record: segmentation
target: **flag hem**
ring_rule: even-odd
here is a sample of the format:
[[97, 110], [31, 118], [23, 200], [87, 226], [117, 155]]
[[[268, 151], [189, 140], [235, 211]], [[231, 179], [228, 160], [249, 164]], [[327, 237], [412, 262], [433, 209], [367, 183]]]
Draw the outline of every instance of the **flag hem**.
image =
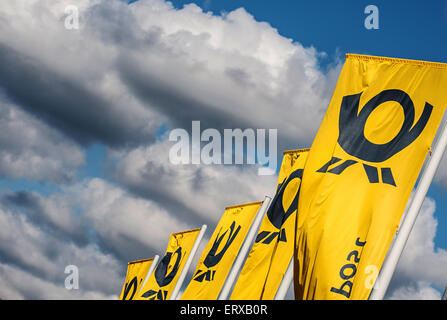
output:
[[291, 150], [287, 150], [283, 151], [283, 155], [289, 154], [292, 153], [301, 153], [310, 151], [310, 148], [306, 148], [304, 149], [299, 149]]
[[187, 233], [200, 231], [200, 228], [194, 228], [196, 229], [187, 230], [174, 233], [170, 234], [174, 236], [177, 235]]
[[150, 258], [146, 259], [136, 260], [128, 262], [128, 265], [138, 263], [149, 261], [153, 261], [155, 259], [153, 258]]
[[389, 62], [402, 63], [416, 65], [433, 67], [436, 68], [447, 69], [447, 63], [435, 62], [419, 60], [406, 59], [396, 58], [387, 57], [375, 56], [368, 55], [354, 54], [346, 53], [345, 58], [348, 59], [352, 58], [356, 59], [365, 60], [388, 61]]
[[239, 207], [247, 206], [252, 205], [261, 204], [264, 202], [262, 201], [257, 201], [259, 202], [254, 202], [242, 204], [230, 206], [226, 207], [225, 210]]

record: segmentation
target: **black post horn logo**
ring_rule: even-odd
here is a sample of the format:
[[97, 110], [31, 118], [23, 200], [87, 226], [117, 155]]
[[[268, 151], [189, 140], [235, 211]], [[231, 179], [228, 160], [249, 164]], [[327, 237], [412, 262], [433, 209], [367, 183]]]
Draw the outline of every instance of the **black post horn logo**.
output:
[[272, 201], [266, 214], [269, 220], [275, 228], [276, 228], [280, 231], [278, 232], [261, 231], [257, 236], [255, 242], [261, 242], [265, 244], [270, 244], [276, 237], [278, 242], [279, 241], [287, 242], [286, 231], [285, 229], [281, 229], [283, 225], [287, 219], [293, 212], [297, 210], [299, 192], [297, 191], [293, 200], [288, 208], [284, 208], [283, 204], [283, 200], [284, 192], [287, 186], [292, 180], [297, 178], [300, 179], [302, 178], [303, 169], [297, 169], [288, 176], [283, 182], [278, 185], [277, 191]]
[[[233, 221], [229, 229], [220, 235], [221, 229], [215, 239], [212, 247], [205, 258], [203, 264], [208, 268], [213, 267], [219, 263], [239, 232], [242, 226], [238, 226], [235, 230], [236, 223]], [[194, 276], [194, 280], [200, 282], [204, 280], [211, 281], [214, 279], [215, 270], [210, 270], [204, 271], [199, 269]], [[227, 232], [229, 232], [227, 240], [225, 244], [219, 252], [217, 251]]]
[[[122, 300], [133, 300], [138, 284], [138, 280], [136, 276], [132, 279], [132, 280], [125, 284], [124, 293], [123, 291], [123, 296]], [[132, 288], [132, 293], [128, 299], [127, 297], [128, 295], [131, 290]]]
[[[415, 111], [413, 102], [407, 93], [401, 90], [395, 89], [389, 89], [381, 92], [367, 102], [359, 113], [359, 103], [362, 93], [352, 95], [344, 96], [341, 104], [339, 120], [339, 133], [338, 142], [344, 151], [350, 155], [364, 161], [379, 163], [385, 161], [411, 144], [422, 132], [426, 126], [433, 110], [433, 106], [426, 102], [422, 113], [415, 125]], [[369, 116], [381, 104], [390, 101], [397, 102], [402, 108], [404, 112], [404, 121], [400, 130], [395, 137], [388, 142], [383, 144], [376, 144], [368, 140], [364, 134], [365, 126]], [[327, 172], [336, 174], [340, 174], [348, 167], [358, 162], [355, 160], [347, 160], [332, 169], [328, 170], [330, 166], [340, 161], [340, 158], [334, 157], [316, 172]], [[365, 164], [363, 164], [366, 173], [370, 183], [379, 183], [378, 168]], [[396, 186], [392, 173], [390, 168], [381, 168], [382, 178], [383, 183]]]
[[[173, 253], [168, 251], [157, 266], [154, 273], [155, 279], [157, 283], [160, 288], [164, 287], [171, 283], [174, 278], [178, 272], [182, 256], [182, 248], [180, 247]], [[168, 292], [167, 290], [161, 290], [157, 291], [153, 290], [147, 290], [142, 296], [151, 300], [166, 300]], [[176, 254], [176, 259], [172, 269], [168, 274], [168, 268], [172, 258]]]

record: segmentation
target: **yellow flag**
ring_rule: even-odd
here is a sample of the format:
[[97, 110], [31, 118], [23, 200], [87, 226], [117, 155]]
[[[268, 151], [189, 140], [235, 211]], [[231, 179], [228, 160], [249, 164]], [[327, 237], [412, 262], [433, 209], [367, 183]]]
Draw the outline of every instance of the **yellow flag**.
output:
[[258, 235], [239, 276], [234, 288], [230, 300], [273, 300], [293, 255], [294, 240], [298, 195], [303, 170], [309, 149], [297, 150], [285, 151], [279, 174], [276, 193], [273, 199], [260, 227]]
[[140, 260], [129, 262], [128, 264], [126, 276], [125, 283], [122, 289], [119, 299], [122, 300], [133, 300], [135, 296], [141, 288], [142, 283], [146, 276], [153, 262], [153, 258], [150, 259]]
[[188, 257], [200, 231], [200, 228], [187, 231], [171, 234], [168, 246], [165, 254], [148, 280], [140, 291], [135, 300], [168, 300], [170, 297]]
[[262, 202], [251, 203], [228, 207], [225, 210], [210, 240], [204, 250], [200, 258], [192, 280], [189, 284], [181, 298], [183, 300], [213, 300], [217, 299], [221, 289], [243, 242], [248, 231], [262, 203]]
[[367, 299], [399, 223], [409, 197], [443, 116], [447, 101], [447, 64], [348, 54], [324, 119], [311, 147], [304, 172], [299, 198], [296, 238], [295, 265], [295, 295], [297, 299]]

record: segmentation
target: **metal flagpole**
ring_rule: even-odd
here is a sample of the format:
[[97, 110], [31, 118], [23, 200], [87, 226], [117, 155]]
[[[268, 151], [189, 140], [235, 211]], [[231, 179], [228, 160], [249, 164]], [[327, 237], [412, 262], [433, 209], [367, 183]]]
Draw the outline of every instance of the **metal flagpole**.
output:
[[284, 298], [292, 282], [293, 278], [293, 256], [290, 261], [287, 269], [285, 274], [284, 275], [279, 287], [275, 295], [274, 300], [284, 300]]
[[142, 289], [155, 269], [158, 263], [159, 259], [159, 255], [155, 255], [153, 259], [152, 263], [140, 288], [136, 295], [140, 294], [139, 293]]
[[180, 274], [177, 282], [172, 292], [169, 300], [178, 300], [180, 297], [179, 293], [182, 285], [190, 266], [195, 255], [197, 251], [204, 234], [207, 228], [207, 225], [202, 225], [202, 226], [194, 244], [182, 270]]
[[441, 300], [447, 300], [447, 286], [445, 289], [442, 297]]
[[394, 243], [389, 252], [389, 254], [383, 265], [370, 296], [370, 300], [381, 300], [383, 299], [397, 264], [418, 214], [439, 164], [447, 145], [447, 121], [446, 119], [440, 137], [437, 141], [431, 157], [428, 162], [422, 174], [420, 181], [417, 186], [415, 193], [406, 215], [403, 220]]
[[231, 290], [238, 276], [242, 266], [254, 242], [258, 232], [260, 225], [267, 210], [269, 206], [271, 199], [269, 196], [265, 196], [265, 198], [260, 208], [259, 209], [255, 218], [246, 237], [237, 257], [234, 262], [231, 270], [229, 274], [226, 279], [218, 298], [218, 300], [227, 300], [229, 296]]

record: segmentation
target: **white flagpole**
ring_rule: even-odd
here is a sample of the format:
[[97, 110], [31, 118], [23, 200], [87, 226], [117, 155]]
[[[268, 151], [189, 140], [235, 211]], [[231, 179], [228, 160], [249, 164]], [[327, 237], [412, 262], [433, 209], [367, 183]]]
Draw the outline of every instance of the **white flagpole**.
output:
[[153, 272], [157, 265], [159, 260], [159, 255], [155, 255], [153, 259], [152, 263], [141, 286], [140, 287], [139, 291], [135, 294], [138, 295], [140, 291], [141, 291], [145, 284], [146, 283]]
[[432, 155], [427, 164], [422, 174], [420, 181], [417, 186], [413, 199], [406, 215], [403, 220], [394, 243], [389, 252], [389, 254], [383, 265], [370, 296], [370, 300], [381, 300], [383, 299], [397, 264], [418, 214], [442, 157], [447, 145], [447, 121], [445, 121], [440, 137], [436, 143]]
[[292, 282], [293, 278], [293, 256], [290, 261], [287, 269], [285, 274], [284, 275], [279, 287], [275, 295], [274, 300], [284, 300], [286, 294]]
[[253, 222], [236, 259], [234, 262], [230, 272], [227, 277], [217, 300], [227, 300], [229, 296], [231, 290], [233, 286], [239, 275], [242, 266], [254, 242], [258, 232], [260, 226], [264, 216], [269, 206], [271, 199], [269, 196], [265, 196], [264, 200], [261, 206], [258, 211], [256, 216]]
[[207, 228], [207, 225], [203, 224], [201, 228], [192, 248], [187, 260], [181, 272], [177, 282], [172, 292], [169, 300], [177, 300], [180, 298], [179, 293], [182, 285], [190, 266], [195, 255], [197, 251], [204, 234]]
[[442, 295], [441, 300], [447, 300], [447, 286], [444, 291], [443, 296]]

